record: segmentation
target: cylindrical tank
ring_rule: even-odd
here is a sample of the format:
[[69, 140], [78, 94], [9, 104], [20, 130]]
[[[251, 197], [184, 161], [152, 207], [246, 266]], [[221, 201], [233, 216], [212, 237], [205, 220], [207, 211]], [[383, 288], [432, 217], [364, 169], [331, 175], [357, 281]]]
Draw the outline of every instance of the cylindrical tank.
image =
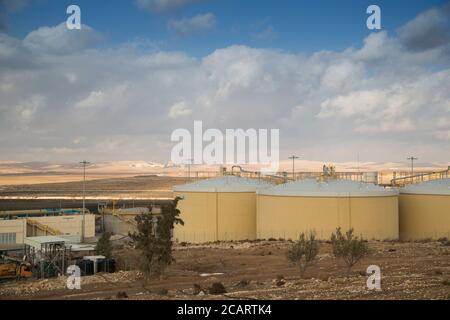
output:
[[185, 222], [184, 226], [177, 225], [174, 230], [174, 239], [183, 242], [199, 243], [222, 240], [251, 240], [256, 238], [256, 191], [262, 188], [266, 188], [272, 185], [260, 179], [252, 179], [233, 176], [225, 176], [201, 181], [174, 187], [174, 195], [182, 198], [177, 205], [181, 212], [180, 218]]
[[262, 239], [275, 238], [298, 239], [300, 233], [314, 231], [317, 239], [329, 240], [331, 235], [339, 226], [345, 231], [353, 227], [356, 235], [361, 235], [366, 239], [393, 240], [399, 237], [398, 206], [398, 191], [391, 189], [387, 189], [371, 184], [346, 180], [338, 180], [318, 181], [314, 179], [307, 179], [293, 182], [258, 191], [257, 200], [257, 238]]
[[418, 240], [429, 239], [450, 238], [450, 179], [443, 179], [441, 180], [435, 180], [407, 186], [400, 190], [399, 204], [400, 224], [400, 240]]

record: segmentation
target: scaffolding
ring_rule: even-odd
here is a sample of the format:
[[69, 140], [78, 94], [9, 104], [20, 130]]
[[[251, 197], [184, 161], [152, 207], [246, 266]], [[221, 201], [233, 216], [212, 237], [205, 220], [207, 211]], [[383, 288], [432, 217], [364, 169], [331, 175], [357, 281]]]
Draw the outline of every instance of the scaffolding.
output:
[[43, 236], [41, 237], [29, 237], [25, 238], [25, 253], [27, 261], [30, 262], [33, 267], [33, 273], [39, 278], [47, 278], [65, 274], [66, 260], [70, 255], [70, 247], [66, 248], [66, 239], [54, 236]]

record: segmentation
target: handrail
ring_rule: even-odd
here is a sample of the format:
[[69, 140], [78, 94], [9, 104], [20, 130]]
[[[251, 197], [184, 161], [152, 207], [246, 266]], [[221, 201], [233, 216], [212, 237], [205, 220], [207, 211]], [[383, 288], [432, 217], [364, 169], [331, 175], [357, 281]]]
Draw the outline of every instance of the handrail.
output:
[[446, 170], [430, 172], [426, 173], [421, 173], [419, 174], [402, 177], [391, 179], [391, 185], [394, 186], [398, 186], [407, 184], [405, 183], [396, 183], [399, 181], [403, 180], [407, 182], [408, 180], [412, 182], [413, 183], [414, 182], [414, 178], [421, 178], [420, 181], [424, 181], [424, 177], [429, 176], [436, 175], [440, 175], [440, 177], [436, 179], [430, 179], [427, 181], [442, 179], [444, 175], [448, 178], [450, 170], [450, 165]]
[[62, 232], [58, 230], [48, 226], [35, 220], [31, 219], [26, 219], [27, 223], [28, 224], [36, 227], [40, 230], [46, 233], [48, 233], [52, 235], [61, 235], [62, 233]]

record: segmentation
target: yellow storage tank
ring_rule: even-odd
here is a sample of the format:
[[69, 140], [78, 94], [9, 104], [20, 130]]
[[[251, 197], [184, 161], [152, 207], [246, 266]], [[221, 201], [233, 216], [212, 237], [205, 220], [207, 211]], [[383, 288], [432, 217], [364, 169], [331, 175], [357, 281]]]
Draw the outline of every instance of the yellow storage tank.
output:
[[418, 240], [429, 239], [450, 238], [450, 179], [429, 181], [404, 187], [400, 191], [399, 203], [400, 223], [400, 240]]
[[399, 238], [398, 195], [398, 191], [391, 189], [386, 189], [372, 184], [343, 180], [330, 180], [321, 182], [314, 179], [308, 179], [285, 184], [259, 191], [257, 197], [257, 238], [262, 239], [274, 238], [297, 239], [301, 232], [315, 231], [317, 239], [329, 240], [331, 235], [338, 226], [345, 231], [353, 227], [357, 235], [361, 235], [366, 239], [393, 240]]
[[177, 205], [181, 212], [181, 217], [186, 225], [182, 226], [176, 226], [174, 230], [174, 239], [181, 242], [199, 243], [222, 240], [251, 240], [256, 238], [256, 190], [273, 186], [264, 180], [244, 178], [235, 176], [225, 176], [222, 177], [204, 180], [180, 186], [174, 187], [175, 196], [183, 197]]

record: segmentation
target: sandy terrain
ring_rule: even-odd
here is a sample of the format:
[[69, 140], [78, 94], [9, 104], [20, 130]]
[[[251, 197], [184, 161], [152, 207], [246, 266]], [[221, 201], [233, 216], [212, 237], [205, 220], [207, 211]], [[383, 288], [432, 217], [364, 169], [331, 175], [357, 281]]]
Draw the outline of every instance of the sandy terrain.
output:
[[[152, 175], [148, 176], [124, 177], [105, 179], [99, 179], [86, 181], [86, 198], [91, 200], [114, 199], [140, 199], [171, 198], [173, 195], [172, 189], [174, 185], [184, 184], [188, 182], [188, 178], [177, 177], [155, 176]], [[82, 199], [82, 181], [75, 181], [73, 182], [32, 184], [0, 186], [0, 199]]]
[[[78, 163], [23, 162], [5, 161], [0, 161], [0, 185], [14, 185], [69, 182], [82, 180], [82, 169]], [[87, 180], [130, 177], [140, 175], [155, 175], [177, 177], [187, 176], [188, 171], [186, 166], [177, 167], [165, 165], [153, 162], [141, 161], [110, 161], [90, 164], [87, 169]], [[383, 182], [389, 182], [394, 171], [409, 174], [410, 168], [408, 162], [400, 163], [354, 162], [339, 162], [334, 163], [337, 172], [379, 172], [382, 176]], [[321, 172], [323, 164], [331, 164], [331, 161], [320, 161], [296, 160], [296, 172]], [[219, 170], [219, 166], [191, 165], [191, 177], [204, 177], [215, 176]], [[443, 170], [447, 168], [450, 163], [416, 163], [416, 172], [427, 172]], [[288, 160], [282, 160], [279, 167], [279, 171], [292, 172], [292, 162]], [[258, 171], [262, 167], [245, 165], [243, 169], [251, 171]]]
[[[140, 300], [145, 299], [450, 299], [450, 247], [448, 243], [433, 242], [425, 243], [406, 243], [370, 242], [373, 253], [356, 265], [351, 273], [347, 274], [342, 262], [332, 257], [330, 245], [322, 242], [317, 262], [307, 270], [305, 279], [301, 279], [297, 269], [288, 263], [285, 256], [289, 243], [282, 241], [261, 241], [263, 242], [225, 243], [197, 246], [177, 246], [175, 254], [177, 262], [170, 267], [164, 279], [151, 281], [145, 288], [138, 271], [123, 271], [113, 274], [102, 274], [82, 278], [82, 290], [65, 290], [65, 277], [46, 280], [30, 280], [0, 284], [0, 298], [7, 299], [114, 299], [123, 298]], [[382, 274], [382, 291], [369, 291], [366, 287], [367, 276], [365, 275], [366, 267], [373, 264], [380, 266]], [[133, 269], [138, 254], [135, 250], [122, 249], [115, 252], [119, 266]], [[228, 293], [219, 295], [212, 295], [207, 292], [213, 282], [222, 282]], [[194, 284], [198, 284], [204, 291], [194, 295]], [[221, 273], [217, 275], [201, 276], [205, 273]]]

